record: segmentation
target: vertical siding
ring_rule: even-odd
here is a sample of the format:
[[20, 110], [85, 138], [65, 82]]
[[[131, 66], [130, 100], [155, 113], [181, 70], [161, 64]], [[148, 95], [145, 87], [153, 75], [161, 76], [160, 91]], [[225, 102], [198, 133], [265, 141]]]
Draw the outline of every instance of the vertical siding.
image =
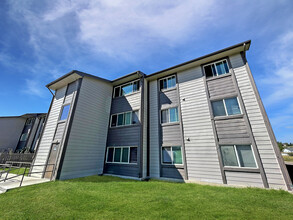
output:
[[[63, 103], [66, 90], [66, 86], [62, 88], [57, 90], [52, 104], [51, 111], [49, 112], [47, 117], [48, 117], [46, 126], [44, 127], [44, 131], [40, 141], [40, 143], [36, 156], [34, 164], [37, 165], [37, 164], [41, 164], [42, 165], [46, 163], [51, 146], [51, 144], [53, 140], [57, 123], [62, 105]], [[41, 171], [45, 168], [43, 167], [35, 167], [33, 170], [34, 172]]]
[[97, 80], [86, 77], [83, 77], [82, 84], [75, 111], [66, 151], [61, 172], [60, 179], [65, 179], [91, 175], [100, 174], [103, 172], [104, 158], [106, 143], [111, 101], [112, 87], [110, 84]]
[[159, 178], [160, 176], [159, 155], [159, 129], [158, 124], [159, 126], [158, 110], [159, 112], [158, 103], [158, 96], [157, 81], [155, 80], [149, 82], [149, 100], [150, 106], [149, 104], [150, 112], [150, 121], [149, 129], [150, 138], [149, 136], [150, 148], [150, 177], [154, 177]]
[[265, 124], [264, 119], [259, 106], [251, 83], [247, 71], [240, 54], [235, 54], [237, 55], [230, 56], [231, 63], [235, 73], [237, 81], [243, 100], [251, 126], [257, 147], [259, 151], [260, 157], [264, 167], [268, 182], [270, 188], [279, 188], [286, 189], [285, 181], [281, 172], [280, 166], [277, 160], [270, 137]]
[[[202, 73], [200, 66], [195, 68], [184, 71], [177, 74], [178, 77], [180, 100], [186, 100], [181, 102], [182, 119], [184, 133], [184, 137], [186, 156], [188, 175], [189, 179], [218, 183], [222, 183], [222, 178], [220, 168], [213, 131], [210, 113]], [[190, 141], [186, 140], [190, 137]]]

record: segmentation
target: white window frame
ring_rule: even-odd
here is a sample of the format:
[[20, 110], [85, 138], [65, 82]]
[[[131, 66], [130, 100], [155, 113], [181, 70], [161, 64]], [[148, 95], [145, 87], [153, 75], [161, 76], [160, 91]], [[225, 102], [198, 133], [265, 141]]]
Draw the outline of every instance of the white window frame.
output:
[[[162, 125], [167, 124], [171, 124], [180, 122], [179, 121], [179, 115], [178, 106], [174, 107], [172, 107], [165, 109], [161, 109], [160, 112], [160, 122]], [[170, 122], [170, 109], [174, 109], [172, 108], [177, 108], [177, 112], [178, 116], [177, 114], [178, 121], [172, 122]], [[164, 122], [163, 124], [162, 119], [162, 111], [164, 111], [167, 110], [168, 114], [168, 122]]]
[[[161, 165], [184, 165], [183, 154], [182, 150], [182, 146], [178, 145], [179, 146], [161, 146]], [[175, 164], [174, 161], [173, 156], [173, 152], [172, 148], [175, 147], [180, 147], [181, 150], [182, 164]], [[163, 160], [163, 148], [167, 148], [170, 147], [171, 149], [171, 162], [172, 162], [171, 164], [167, 163], [164, 163]]]
[[217, 75], [215, 76], [216, 75], [211, 76], [213, 77], [219, 76], [218, 73], [216, 66], [216, 62], [217, 63], [221, 62], [226, 61], [229, 71], [228, 73], [222, 74], [223, 75], [230, 73], [230, 67], [227, 59], [221, 59], [223, 60], [219, 60], [205, 65], [203, 67], [204, 73], [206, 77], [205, 68], [207, 66], [209, 66], [214, 65], [216, 72]]
[[[177, 87], [177, 79], [175, 74], [168, 76], [163, 78], [159, 80], [159, 87], [160, 91], [165, 91], [173, 89]], [[165, 79], [167, 80], [167, 83], [169, 78], [173, 78], [171, 77], [175, 77], [175, 86], [170, 88], [168, 88], [168, 83], [167, 84], [167, 88], [163, 89], [160, 88], [161, 83], [160, 82]]]
[[[126, 96], [136, 93], [140, 91], [140, 85], [139, 81], [141, 80], [137, 79], [139, 80], [134, 80], [130, 82], [125, 83], [121, 85], [114, 87], [113, 92], [113, 98], [117, 98], [122, 96]], [[132, 92], [128, 94], [124, 95], [122, 95], [122, 87], [128, 84], [132, 84]], [[133, 91], [133, 86], [135, 82], [138, 82], [138, 89], [137, 91]], [[119, 96], [115, 97], [115, 89], [118, 88], [119, 88]]]
[[[134, 163], [130, 163], [130, 148], [135, 148], [139, 149], [138, 148], [137, 146], [111, 146], [107, 147], [106, 159], [106, 163], [113, 164], [111, 163], [118, 164], [131, 164], [136, 165], [137, 163], [138, 162]], [[116, 148], [120, 148], [121, 149], [120, 158], [120, 162], [114, 162], [115, 152]], [[122, 162], [123, 147], [124, 148], [128, 148], [128, 162]], [[113, 148], [113, 155], [112, 162], [108, 162], [108, 153], [110, 148]]]
[[[257, 169], [259, 168], [257, 163], [254, 151], [251, 145], [252, 144], [246, 144], [232, 145], [226, 144], [228, 145], [220, 145], [220, 149], [222, 146], [233, 146], [233, 147], [236, 157], [238, 165], [239, 166], [226, 166], [225, 167], [224, 162], [223, 162], [223, 165], [225, 168], [234, 168], [237, 167], [235, 168], [247, 169], [245, 168], [252, 169]], [[238, 154], [237, 147], [238, 146], [250, 146], [253, 156], [255, 164], [256, 164], [256, 167], [241, 167], [241, 166]], [[223, 159], [221, 148], [220, 150], [222, 159], [222, 160], [223, 161], [225, 161]]]
[[[140, 122], [140, 117], [139, 110], [134, 110], [132, 111], [123, 112], [119, 113], [113, 114], [109, 117], [111, 117], [110, 120], [110, 128], [122, 127], [127, 126], [137, 125], [138, 123], [137, 124], [133, 124], [132, 117], [133, 117], [133, 113], [137, 111], [138, 111], [138, 119]], [[118, 115], [123, 114], [123, 122], [124, 124], [125, 116], [126, 113], [131, 113], [130, 120], [131, 123], [126, 125], [125, 124], [121, 125], [118, 125]], [[115, 114], [117, 117], [116, 126], [112, 126], [112, 118]]]
[[[225, 115], [221, 116], [213, 116], [216, 117], [221, 117], [230, 116], [239, 115], [243, 114], [241, 107], [239, 103], [239, 101], [238, 97], [228, 97], [230, 98], [225, 98], [221, 99], [213, 100], [210, 102], [222, 101], [224, 106], [225, 111]], [[228, 114], [226, 104], [224, 100], [226, 99], [230, 99], [231, 98], [236, 98], [237, 100], [238, 105], [240, 110], [240, 113], [239, 114], [229, 115]], [[213, 106], [212, 107], [213, 109]], [[214, 115], [214, 112], [213, 113]]]

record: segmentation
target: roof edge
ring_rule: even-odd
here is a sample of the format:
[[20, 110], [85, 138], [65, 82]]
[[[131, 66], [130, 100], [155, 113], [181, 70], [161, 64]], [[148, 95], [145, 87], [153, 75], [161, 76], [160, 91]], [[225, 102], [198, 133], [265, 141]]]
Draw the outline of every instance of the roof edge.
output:
[[242, 42], [226, 48], [219, 50], [209, 54], [207, 54], [203, 56], [199, 57], [195, 59], [190, 60], [174, 66], [161, 70], [151, 74], [147, 75], [146, 78], [152, 77], [153, 76], [164, 72], [167, 71], [183, 66], [189, 64], [203, 59], [217, 54], [222, 53], [235, 48], [242, 46], [246, 46], [247, 47], [243, 49], [246, 51], [249, 50], [251, 42], [251, 40], [247, 40], [247, 41]]

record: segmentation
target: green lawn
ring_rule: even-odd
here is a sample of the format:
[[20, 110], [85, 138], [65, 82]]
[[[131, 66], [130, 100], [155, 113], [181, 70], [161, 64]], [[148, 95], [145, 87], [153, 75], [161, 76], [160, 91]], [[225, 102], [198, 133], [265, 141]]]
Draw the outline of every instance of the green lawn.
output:
[[89, 177], [66, 181], [59, 181], [40, 184], [16, 189], [0, 195], [0, 200], [1, 208], [0, 219], [293, 219], [293, 195], [284, 191], [270, 190], [266, 190], [254, 188], [238, 188], [222, 187], [180, 183], [174, 183], [158, 181], [143, 182], [123, 179], [105, 176], [93, 176]]
[[283, 156], [284, 160], [284, 161], [293, 162], [293, 156]]
[[[13, 168], [8, 172], [11, 174], [19, 174], [20, 175], [25, 173], [26, 177], [28, 174], [30, 169], [28, 167], [25, 171], [25, 168], [21, 167], [22, 168]], [[5, 170], [9, 170], [9, 168], [5, 168]], [[3, 171], [2, 168], [0, 171]]]

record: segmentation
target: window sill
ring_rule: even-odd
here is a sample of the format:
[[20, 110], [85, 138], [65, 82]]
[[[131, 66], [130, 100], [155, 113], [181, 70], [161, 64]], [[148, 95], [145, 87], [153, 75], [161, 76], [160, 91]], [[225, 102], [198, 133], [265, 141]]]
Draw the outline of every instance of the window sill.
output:
[[177, 90], [177, 86], [174, 87], [169, 89], [166, 89], [160, 90], [160, 93], [163, 93], [168, 92], [173, 90]]
[[169, 123], [165, 123], [161, 124], [162, 127], [169, 126], [178, 125], [181, 123], [179, 122], [173, 122]]
[[139, 127], [140, 125], [140, 123], [136, 124], [126, 125], [123, 126], [109, 127], [111, 129], [115, 129], [124, 128], [135, 127]]
[[107, 165], [124, 166], [127, 166], [125, 167], [132, 166], [133, 167], [134, 166], [138, 166], [138, 164], [136, 163], [126, 163], [112, 162], [106, 162]]
[[239, 118], [243, 118], [244, 116], [244, 114], [239, 114], [237, 115], [222, 116], [217, 116], [213, 118], [215, 121], [222, 120], [234, 119]]
[[162, 167], [167, 168], [173, 168], [180, 169], [184, 169], [184, 165], [183, 164], [181, 165], [176, 165], [172, 164], [174, 165], [170, 164], [162, 164], [161, 163]]
[[134, 92], [130, 94], [125, 95], [117, 97], [113, 97], [113, 100], [117, 100], [127, 97], [140, 93], [140, 89], [139, 91]]
[[240, 172], [245, 172], [256, 173], [260, 173], [260, 169], [258, 168], [253, 168], [237, 167], [224, 167], [224, 169], [223, 167], [224, 171]]
[[229, 73], [228, 73], [221, 75], [207, 78], [206, 77], [206, 81], [210, 81], [222, 78], [227, 77], [232, 75], [230, 71]]

